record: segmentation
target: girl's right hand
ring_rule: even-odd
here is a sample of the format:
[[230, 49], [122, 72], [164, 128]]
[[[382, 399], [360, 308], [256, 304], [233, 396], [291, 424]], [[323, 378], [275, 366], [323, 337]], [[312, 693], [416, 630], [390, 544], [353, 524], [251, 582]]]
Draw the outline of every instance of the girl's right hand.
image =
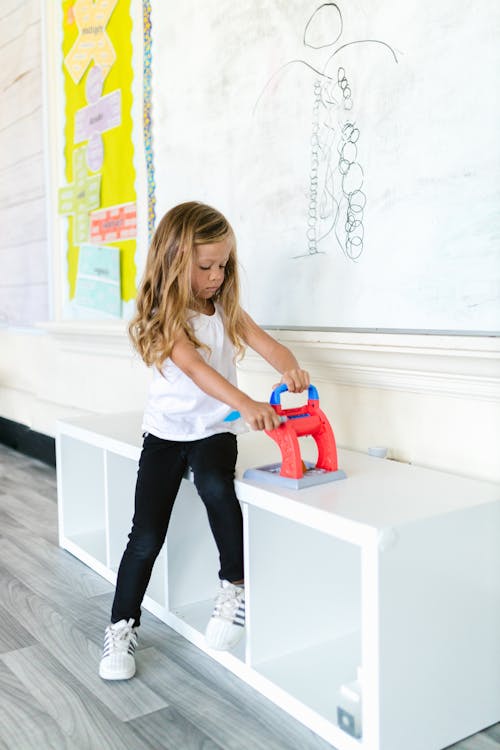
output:
[[279, 416], [271, 405], [265, 402], [250, 401], [250, 403], [239, 410], [243, 419], [252, 430], [273, 430], [281, 424]]

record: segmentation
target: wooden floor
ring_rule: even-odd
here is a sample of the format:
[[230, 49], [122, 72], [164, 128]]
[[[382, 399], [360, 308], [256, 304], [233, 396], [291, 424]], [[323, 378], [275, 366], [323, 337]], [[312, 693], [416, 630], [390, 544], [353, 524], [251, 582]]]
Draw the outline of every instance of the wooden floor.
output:
[[[54, 469], [0, 445], [0, 750], [331, 750], [331, 746], [291, 718], [151, 615], [146, 612], [140, 629], [137, 678], [125, 683], [105, 683], [97, 675], [104, 626], [108, 623], [112, 594], [112, 586], [57, 545], [56, 477]], [[500, 724], [453, 746], [454, 750], [500, 750]]]

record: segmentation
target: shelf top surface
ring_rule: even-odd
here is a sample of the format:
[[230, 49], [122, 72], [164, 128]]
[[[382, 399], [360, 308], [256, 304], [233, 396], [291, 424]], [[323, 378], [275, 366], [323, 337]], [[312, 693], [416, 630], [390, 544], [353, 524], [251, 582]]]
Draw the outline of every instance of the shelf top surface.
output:
[[85, 415], [59, 420], [59, 425], [63, 432], [76, 436], [80, 434], [82, 438], [91, 441], [94, 437], [101, 441], [110, 441], [140, 450], [142, 443], [142, 432], [141, 427], [143, 415], [141, 411], [122, 413], [96, 414]]
[[[436, 470], [373, 457], [363, 453], [344, 449], [338, 450], [338, 467], [346, 472], [346, 478], [298, 490], [241, 478], [245, 469], [270, 464], [279, 460], [273, 443], [270, 451], [265, 436], [253, 433], [241, 436], [239, 440], [238, 495], [243, 502], [273, 511], [290, 518], [305, 521], [309, 512], [312, 525], [321, 527], [322, 520], [327, 524], [336, 520], [352, 522], [380, 530], [482, 505], [486, 503], [500, 502], [500, 485], [489, 482], [459, 476]], [[313, 458], [314, 441], [313, 450], [308, 457], [305, 446], [302, 450], [303, 459]]]
[[[441, 471], [374, 457], [353, 450], [339, 449], [339, 468], [345, 471], [347, 478], [298, 490], [242, 479], [244, 470], [277, 462], [281, 457], [276, 444], [263, 433], [249, 432], [238, 437], [239, 453], [236, 476], [238, 495], [241, 501], [316, 526], [342, 521], [380, 530], [494, 502], [500, 502], [500, 485], [493, 483], [446, 473]], [[126, 413], [87, 415], [59, 421], [62, 431], [90, 442], [94, 441], [115, 451], [139, 456], [142, 440], [141, 429], [142, 413]], [[311, 438], [302, 438], [300, 443], [304, 460], [315, 460], [316, 446]]]

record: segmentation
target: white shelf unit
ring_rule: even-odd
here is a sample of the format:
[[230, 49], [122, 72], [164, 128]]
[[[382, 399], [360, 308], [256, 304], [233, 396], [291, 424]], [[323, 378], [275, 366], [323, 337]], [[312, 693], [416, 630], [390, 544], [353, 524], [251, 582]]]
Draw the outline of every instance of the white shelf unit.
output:
[[[236, 488], [244, 513], [247, 626], [245, 639], [232, 654], [206, 650], [203, 635], [217, 587], [218, 558], [204, 508], [188, 475], [183, 481], [164, 548], [158, 560], [143, 606], [340, 750], [439, 750], [500, 720], [500, 488], [493, 484], [341, 450], [338, 465], [347, 472], [347, 479], [297, 491], [241, 480], [243, 469], [277, 460], [276, 447], [263, 433], [240, 436]], [[60, 545], [113, 582], [131, 523], [136, 472], [141, 442], [139, 414], [115, 414], [75, 418], [59, 422], [57, 441]], [[355, 739], [337, 726], [336, 709], [339, 686], [355, 679], [358, 666], [362, 668], [362, 738]], [[312, 440], [303, 440], [303, 457], [314, 459]]]

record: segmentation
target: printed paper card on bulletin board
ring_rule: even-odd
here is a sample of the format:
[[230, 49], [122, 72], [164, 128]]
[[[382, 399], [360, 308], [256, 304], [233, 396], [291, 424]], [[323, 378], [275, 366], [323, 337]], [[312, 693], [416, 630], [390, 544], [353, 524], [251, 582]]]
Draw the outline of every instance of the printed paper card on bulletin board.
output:
[[120, 317], [122, 311], [120, 289], [120, 252], [118, 248], [113, 247], [84, 244], [80, 248], [76, 287], [75, 302], [79, 307], [100, 312], [106, 316]]
[[[132, 85], [133, 77], [131, 0], [62, 0], [63, 31], [64, 127], [65, 182], [59, 189], [59, 212], [67, 217], [67, 276], [69, 300], [80, 304], [86, 283], [82, 285], [82, 267], [88, 263], [89, 243], [95, 243], [102, 257], [103, 245], [115, 247], [117, 260], [119, 300], [128, 301], [135, 297], [136, 205], [134, 154], [132, 135]], [[91, 294], [102, 302], [89, 307], [115, 314], [117, 304], [108, 302], [110, 292], [96, 291], [97, 286]]]

